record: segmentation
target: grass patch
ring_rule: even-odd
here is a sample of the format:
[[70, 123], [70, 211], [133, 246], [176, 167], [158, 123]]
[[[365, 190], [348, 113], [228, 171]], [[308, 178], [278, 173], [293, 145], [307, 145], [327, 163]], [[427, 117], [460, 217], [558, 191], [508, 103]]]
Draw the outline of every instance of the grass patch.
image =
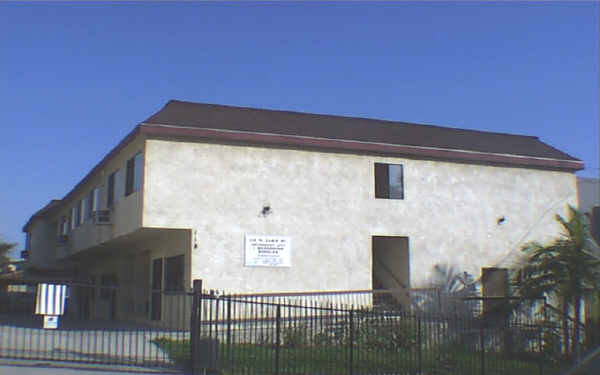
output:
[[[407, 374], [417, 373], [419, 369], [427, 373], [444, 374], [481, 375], [481, 353], [468, 351], [450, 347], [422, 351], [420, 359], [417, 349], [386, 350], [358, 347], [353, 350], [352, 356], [353, 372], [358, 374], [365, 373], [401, 371]], [[292, 375], [307, 374], [347, 374], [350, 352], [347, 347], [332, 345], [307, 345], [295, 347], [280, 347], [279, 352], [279, 373]], [[275, 374], [277, 351], [273, 345], [249, 344], [234, 343], [229, 348], [223, 344], [219, 345], [221, 374], [241, 373], [246, 374]], [[540, 361], [528, 361], [506, 358], [500, 353], [485, 353], [485, 374], [537, 375], [540, 371]], [[152, 341], [157, 345], [179, 366], [185, 368], [191, 368], [191, 340], [174, 340], [166, 338], [159, 338]], [[556, 374], [560, 373], [559, 365], [544, 361], [544, 375]]]
[[161, 349], [168, 354], [169, 358], [173, 361], [180, 367], [188, 369], [191, 368], [191, 340], [175, 340], [162, 337], [161, 338], [157, 338], [151, 341], [155, 344]]

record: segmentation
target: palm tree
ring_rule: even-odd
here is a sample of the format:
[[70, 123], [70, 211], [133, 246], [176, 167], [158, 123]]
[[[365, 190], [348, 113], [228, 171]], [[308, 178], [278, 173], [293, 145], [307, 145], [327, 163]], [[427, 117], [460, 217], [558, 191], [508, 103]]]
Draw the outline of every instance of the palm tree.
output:
[[436, 264], [433, 268], [431, 279], [426, 285], [426, 289], [430, 288], [438, 293], [432, 294], [427, 292], [419, 297], [414, 298], [414, 307], [424, 312], [441, 314], [444, 313], [452, 313], [470, 316], [473, 316], [474, 312], [473, 305], [462, 301], [462, 297], [473, 297], [477, 295], [477, 284], [473, 276], [466, 272], [460, 272], [458, 267], [454, 265], [444, 264]]
[[576, 351], [580, 338], [580, 329], [582, 310], [582, 302], [585, 297], [593, 294], [600, 284], [600, 260], [591, 251], [591, 238], [586, 216], [572, 206], [568, 206], [568, 220], [557, 214], [556, 219], [562, 227], [562, 234], [550, 244], [545, 246], [537, 242], [531, 242], [523, 245], [522, 250], [527, 257], [518, 289], [521, 295], [525, 297], [537, 297], [546, 296], [552, 299], [558, 299], [561, 303], [563, 319], [563, 335], [565, 339], [564, 351], [566, 356], [569, 356], [568, 333], [569, 310], [574, 309], [574, 317], [573, 338], [571, 352]]

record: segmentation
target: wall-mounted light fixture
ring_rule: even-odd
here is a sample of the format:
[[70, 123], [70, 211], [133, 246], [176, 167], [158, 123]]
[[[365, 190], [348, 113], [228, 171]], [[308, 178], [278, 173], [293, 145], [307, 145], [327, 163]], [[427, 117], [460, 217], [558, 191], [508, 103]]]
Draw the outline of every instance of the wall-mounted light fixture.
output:
[[499, 225], [503, 224], [506, 220], [507, 219], [503, 216], [497, 219], [497, 225]]
[[266, 204], [266, 206], [265, 204], [261, 210], [259, 215], [265, 217], [270, 214], [272, 213], [272, 209], [270, 205]]

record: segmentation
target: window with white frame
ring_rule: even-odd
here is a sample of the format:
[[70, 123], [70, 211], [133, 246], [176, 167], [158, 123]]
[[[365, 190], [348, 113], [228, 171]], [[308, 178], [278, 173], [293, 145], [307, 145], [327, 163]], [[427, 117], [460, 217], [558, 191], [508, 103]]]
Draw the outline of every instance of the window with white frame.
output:
[[70, 222], [70, 226], [71, 230], [75, 229], [77, 227], [79, 218], [78, 212], [77, 210], [77, 206], [75, 206], [71, 208]]
[[69, 226], [66, 215], [64, 215], [61, 217], [59, 233], [61, 235], [67, 235], [69, 230]]
[[100, 186], [96, 187], [92, 190], [92, 203], [91, 208], [92, 206], [92, 211], [95, 212], [101, 210], [102, 206], [102, 190]]
[[84, 223], [88, 221], [90, 216], [90, 202], [89, 197], [87, 197], [82, 199], [82, 206], [81, 219], [82, 223]]

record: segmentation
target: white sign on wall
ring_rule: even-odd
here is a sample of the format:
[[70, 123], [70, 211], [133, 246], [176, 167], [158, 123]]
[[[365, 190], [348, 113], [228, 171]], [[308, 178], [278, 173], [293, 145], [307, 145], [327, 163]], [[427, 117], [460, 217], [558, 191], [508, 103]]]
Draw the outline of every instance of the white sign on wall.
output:
[[245, 235], [245, 266], [281, 267], [291, 267], [291, 241], [290, 237], [278, 236], [252, 235]]

